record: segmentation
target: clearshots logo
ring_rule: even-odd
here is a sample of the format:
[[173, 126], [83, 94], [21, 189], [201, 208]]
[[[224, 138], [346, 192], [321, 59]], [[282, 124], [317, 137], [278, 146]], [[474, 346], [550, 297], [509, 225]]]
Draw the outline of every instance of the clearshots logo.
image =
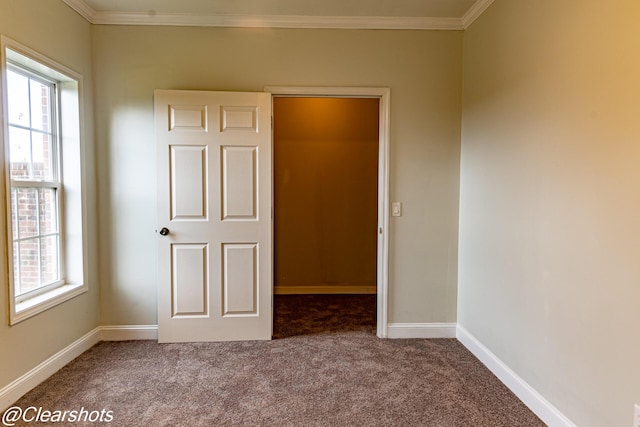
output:
[[91, 411], [87, 410], [83, 407], [79, 410], [53, 410], [55, 411], [46, 410], [41, 407], [29, 407], [23, 410], [22, 408], [15, 406], [6, 410], [2, 417], [2, 425], [10, 427], [19, 422], [26, 423], [48, 423], [52, 424], [59, 423], [89, 422], [96, 423], [111, 423], [114, 419], [113, 411], [104, 409]]

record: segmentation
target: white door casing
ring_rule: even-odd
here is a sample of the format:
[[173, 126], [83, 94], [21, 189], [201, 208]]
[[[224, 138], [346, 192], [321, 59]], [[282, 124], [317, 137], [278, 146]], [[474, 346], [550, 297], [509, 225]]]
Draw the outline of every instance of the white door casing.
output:
[[274, 96], [293, 97], [335, 97], [358, 98], [378, 98], [380, 102], [379, 113], [379, 145], [378, 168], [378, 226], [377, 259], [377, 322], [376, 333], [379, 338], [388, 338], [389, 265], [389, 173], [390, 139], [390, 89], [381, 87], [330, 87], [268, 86], [263, 89]]
[[[158, 209], [158, 342], [228, 341], [237, 340], [269, 340], [272, 335], [272, 201], [271, 93], [258, 93], [155, 90], [155, 124], [157, 151]], [[168, 230], [165, 236], [160, 231], [164, 228]]]

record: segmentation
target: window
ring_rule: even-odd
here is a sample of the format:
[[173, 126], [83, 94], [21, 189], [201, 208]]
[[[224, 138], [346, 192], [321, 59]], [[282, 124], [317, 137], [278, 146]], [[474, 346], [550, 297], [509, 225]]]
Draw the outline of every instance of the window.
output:
[[4, 162], [6, 183], [8, 246], [10, 267], [11, 325], [86, 291], [87, 287], [84, 278], [84, 228], [82, 199], [80, 125], [79, 109], [81, 76], [76, 73], [29, 49], [3, 37], [2, 41], [3, 65], [2, 81], [4, 128], [3, 141], [5, 157]]
[[56, 110], [57, 83], [43, 79], [17, 66], [10, 65], [7, 69], [7, 110], [9, 133], [9, 160], [11, 197], [11, 211], [13, 254], [13, 272], [15, 296], [21, 299], [60, 283], [61, 252], [60, 247], [60, 187], [58, 154]]

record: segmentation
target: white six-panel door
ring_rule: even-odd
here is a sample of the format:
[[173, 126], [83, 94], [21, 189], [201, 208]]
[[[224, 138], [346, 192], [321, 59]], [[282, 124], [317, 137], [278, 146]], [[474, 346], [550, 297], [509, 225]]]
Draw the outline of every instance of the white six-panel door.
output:
[[269, 340], [272, 334], [272, 279], [271, 164], [271, 95], [266, 93], [214, 92], [157, 90], [155, 94], [155, 125], [157, 149], [158, 207], [158, 342], [226, 341], [233, 340]]

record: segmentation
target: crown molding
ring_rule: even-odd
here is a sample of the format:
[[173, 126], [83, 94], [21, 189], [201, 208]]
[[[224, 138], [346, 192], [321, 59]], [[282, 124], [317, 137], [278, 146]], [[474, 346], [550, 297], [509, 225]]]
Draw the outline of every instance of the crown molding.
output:
[[214, 27], [277, 28], [328, 29], [372, 29], [395, 30], [450, 30], [457, 31], [467, 29], [495, 0], [478, 0], [462, 18], [412, 17], [350, 16], [309, 16], [287, 15], [203, 15], [168, 13], [152, 13], [106, 12], [96, 11], [83, 0], [62, 0], [70, 7], [92, 24], [107, 25], [188, 26]]
[[269, 28], [337, 29], [399, 29], [422, 30], [463, 30], [460, 19], [454, 18], [424, 18], [402, 17], [328, 16], [265, 15], [261, 16], [235, 15], [210, 15], [129, 13], [110, 13], [98, 12], [92, 23], [107, 25], [155, 25], [178, 26]]
[[478, 17], [482, 15], [487, 8], [495, 1], [493, 0], [477, 0], [474, 4], [460, 20], [462, 25], [463, 29], [467, 29]]
[[97, 16], [98, 12], [90, 6], [83, 0], [63, 0], [64, 4], [65, 3], [83, 17], [90, 23], [94, 23]]

